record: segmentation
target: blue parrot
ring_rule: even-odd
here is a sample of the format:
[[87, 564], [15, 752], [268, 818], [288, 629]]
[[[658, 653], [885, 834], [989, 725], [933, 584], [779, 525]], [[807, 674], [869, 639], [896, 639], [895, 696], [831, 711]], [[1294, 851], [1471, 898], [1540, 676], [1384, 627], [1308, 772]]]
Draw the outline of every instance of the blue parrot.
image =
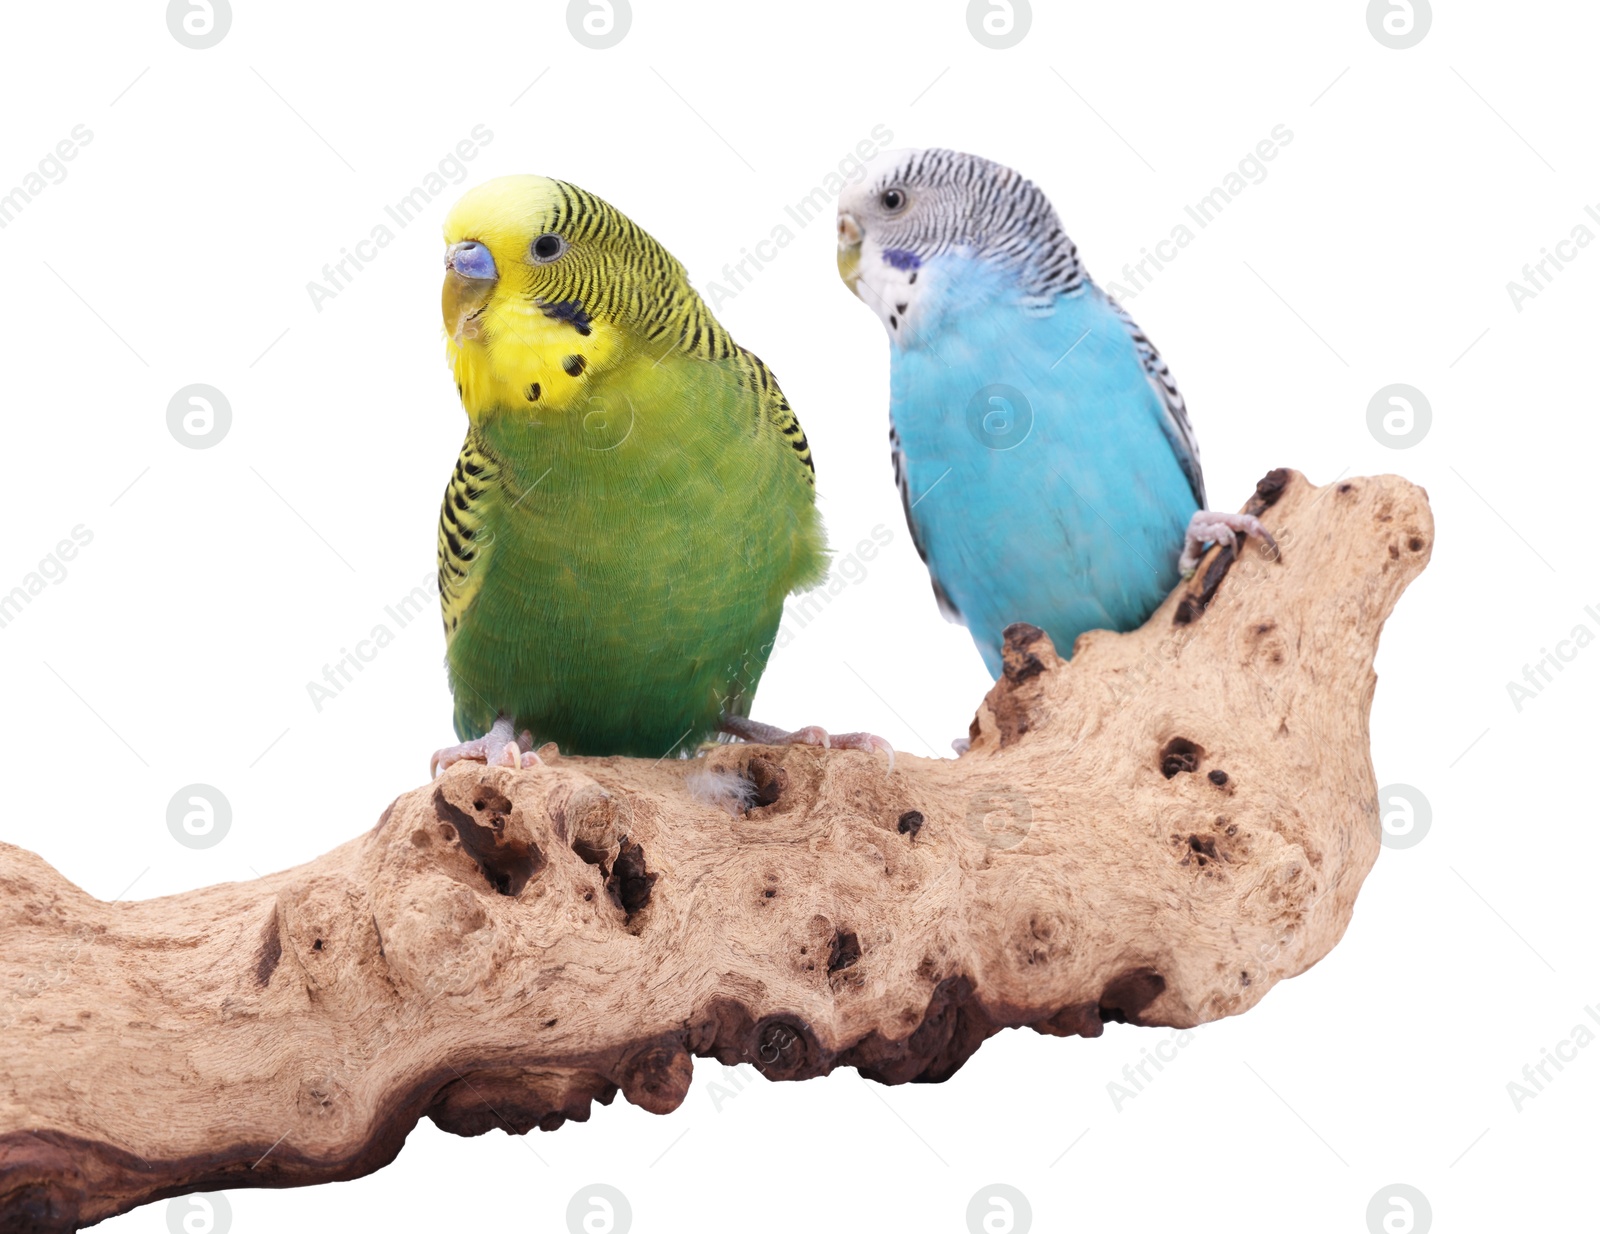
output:
[[1197, 562], [1207, 542], [1236, 543], [1237, 532], [1271, 538], [1252, 516], [1207, 511], [1198, 448], [1182, 398], [1163, 358], [1121, 306], [1093, 282], [1045, 195], [1021, 174], [975, 155], [933, 149], [882, 151], [867, 165], [867, 175], [839, 198], [839, 268], [844, 281], [883, 321], [891, 342], [891, 455], [909, 528], [945, 616], [967, 626], [992, 676], [1000, 676], [1004, 627], [1021, 620], [1044, 628], [1064, 656], [1088, 629], [1129, 630], [1142, 624]]

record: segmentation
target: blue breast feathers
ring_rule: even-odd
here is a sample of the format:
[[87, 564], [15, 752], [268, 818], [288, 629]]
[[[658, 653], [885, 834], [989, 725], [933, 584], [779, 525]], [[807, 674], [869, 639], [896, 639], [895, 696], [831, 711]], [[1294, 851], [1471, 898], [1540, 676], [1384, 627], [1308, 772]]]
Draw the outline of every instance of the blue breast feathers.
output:
[[922, 264], [923, 291], [892, 349], [891, 410], [908, 521], [942, 599], [968, 627], [991, 674], [999, 676], [1002, 629], [1017, 620], [1044, 628], [1065, 656], [1079, 633], [1095, 628], [1130, 629], [1142, 624], [1178, 581], [1177, 562], [1187, 522], [1197, 507], [1194, 488], [1177, 454], [1162, 399], [1154, 389], [1126, 320], [1092, 283], [1046, 309], [1022, 303], [1005, 275], [962, 255], [951, 253]]

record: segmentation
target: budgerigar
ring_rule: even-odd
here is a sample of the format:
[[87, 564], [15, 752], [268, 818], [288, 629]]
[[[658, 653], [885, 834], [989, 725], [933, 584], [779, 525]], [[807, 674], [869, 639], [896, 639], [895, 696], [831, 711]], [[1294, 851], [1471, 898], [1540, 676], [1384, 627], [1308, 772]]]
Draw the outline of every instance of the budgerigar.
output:
[[574, 185], [533, 175], [492, 180], [468, 192], [447, 216], [443, 303], [447, 353], [470, 425], [444, 499], [438, 542], [439, 579], [458, 745], [435, 754], [436, 767], [466, 758], [530, 766], [535, 745], [552, 740], [566, 753], [659, 757], [689, 749], [724, 726], [738, 732], [776, 635], [785, 596], [822, 578], [827, 561], [807, 438], [769, 369], [716, 322], [676, 259], [619, 210]]
[[1127, 630], [1143, 623], [1197, 559], [1206, 541], [1234, 542], [1236, 533], [1266, 534], [1250, 516], [1206, 512], [1199, 456], [1184, 404], [1165, 362], [1124, 310], [1091, 280], [1046, 197], [1033, 183], [1009, 169], [974, 155], [934, 149], [881, 151], [839, 202], [839, 267], [846, 284], [883, 319], [891, 343], [891, 453], [909, 527], [945, 615], [967, 626], [992, 676], [1000, 673], [1004, 628], [1017, 620], [1042, 626], [1065, 656], [1079, 633], [1092, 628]]

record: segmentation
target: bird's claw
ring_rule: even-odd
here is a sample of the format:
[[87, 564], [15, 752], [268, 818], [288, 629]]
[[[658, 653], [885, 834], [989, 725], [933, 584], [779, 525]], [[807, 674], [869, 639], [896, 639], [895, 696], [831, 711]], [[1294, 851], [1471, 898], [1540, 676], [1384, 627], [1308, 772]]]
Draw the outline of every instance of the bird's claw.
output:
[[887, 740], [868, 732], [855, 732], [832, 735], [825, 734], [824, 747], [838, 749], [854, 749], [869, 753], [880, 753], [887, 756], [888, 764], [888, 775], [893, 773], [896, 755], [894, 748]]
[[723, 720], [722, 730], [747, 742], [772, 745], [804, 745], [819, 746], [825, 749], [851, 749], [887, 755], [889, 773], [893, 773], [896, 755], [894, 748], [887, 740], [868, 732], [832, 734], [820, 726], [809, 726], [790, 732], [742, 717], [728, 717]]
[[502, 717], [484, 736], [436, 751], [430, 758], [430, 778], [435, 778], [450, 766], [459, 761], [481, 761], [487, 766], [499, 766], [515, 769], [523, 769], [542, 764], [540, 757], [533, 749], [532, 732], [525, 730], [513, 737], [511, 723]]
[[1255, 535], [1276, 555], [1278, 546], [1274, 538], [1259, 518], [1251, 514], [1208, 511], [1201, 510], [1193, 515], [1186, 531], [1184, 548], [1178, 564], [1181, 577], [1186, 580], [1193, 577], [1207, 544], [1214, 543], [1236, 548], [1239, 535]]
[[538, 753], [530, 749], [523, 748], [523, 744], [531, 744], [531, 734], [524, 734], [523, 740], [518, 743], [507, 743], [490, 765], [506, 767], [517, 770], [529, 768], [538, 765], [543, 765]]

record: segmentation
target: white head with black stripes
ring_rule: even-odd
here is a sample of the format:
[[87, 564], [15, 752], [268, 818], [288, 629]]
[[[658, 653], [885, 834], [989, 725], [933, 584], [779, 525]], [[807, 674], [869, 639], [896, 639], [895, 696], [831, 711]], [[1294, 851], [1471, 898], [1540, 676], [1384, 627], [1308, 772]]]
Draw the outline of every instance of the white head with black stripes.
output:
[[1030, 313], [1049, 314], [1059, 296], [1079, 292], [1087, 281], [1074, 246], [1042, 191], [1018, 172], [978, 156], [942, 149], [910, 150], [883, 150], [866, 163], [866, 176], [841, 194], [838, 205], [838, 259], [841, 276], [854, 293], [879, 315], [894, 342], [906, 342], [918, 334], [928, 296], [936, 294], [943, 257], [983, 260], [1009, 276], [1000, 283]]

